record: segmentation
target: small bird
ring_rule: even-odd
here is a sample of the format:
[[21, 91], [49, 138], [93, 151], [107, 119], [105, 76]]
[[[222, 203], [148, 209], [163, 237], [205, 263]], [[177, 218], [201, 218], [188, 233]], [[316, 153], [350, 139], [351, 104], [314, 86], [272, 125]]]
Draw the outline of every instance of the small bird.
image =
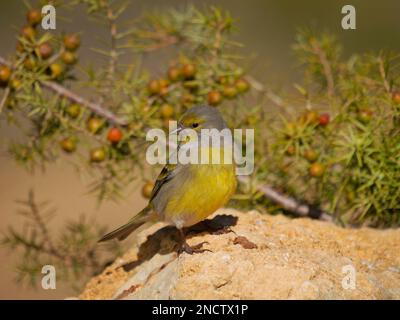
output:
[[[226, 204], [236, 189], [237, 182], [235, 172], [235, 166], [233, 162], [223, 163], [223, 155], [226, 147], [222, 142], [219, 146], [208, 145], [210, 155], [213, 149], [217, 148], [220, 153], [221, 164], [209, 163], [189, 164], [173, 164], [167, 163], [162, 170], [156, 181], [147, 206], [124, 225], [102, 237], [99, 242], [105, 241], [116, 238], [121, 241], [144, 223], [162, 221], [175, 226], [180, 232], [182, 239], [181, 252], [185, 252], [190, 254], [204, 252], [201, 248], [203, 243], [191, 247], [187, 244], [183, 228], [191, 226], [205, 219], [218, 209]], [[201, 129], [216, 129], [220, 131], [227, 128], [226, 123], [220, 113], [216, 108], [204, 105], [200, 105], [187, 110], [179, 120], [176, 132], [189, 128], [196, 131], [200, 147], [199, 154], [204, 146], [200, 145]]]

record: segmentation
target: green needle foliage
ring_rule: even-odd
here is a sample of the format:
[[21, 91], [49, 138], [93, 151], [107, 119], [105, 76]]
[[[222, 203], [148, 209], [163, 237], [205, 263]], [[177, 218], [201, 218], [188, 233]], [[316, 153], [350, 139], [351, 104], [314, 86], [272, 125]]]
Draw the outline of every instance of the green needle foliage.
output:
[[[64, 10], [86, 7], [88, 18], [94, 18], [109, 34], [106, 44], [93, 50], [103, 58], [99, 64], [92, 66], [79, 64], [80, 34], [43, 31], [29, 20], [18, 37], [17, 51], [1, 61], [0, 84], [4, 90], [0, 104], [1, 116], [21, 130], [23, 139], [11, 142], [9, 150], [14, 159], [31, 170], [42, 168], [63, 156], [68, 158], [78, 171], [93, 178], [89, 190], [101, 200], [120, 198], [127, 187], [136, 179], [145, 180], [147, 174], [155, 174], [160, 168], [150, 168], [143, 157], [148, 144], [145, 140], [147, 130], [156, 127], [168, 130], [168, 121], [176, 119], [192, 105], [206, 103], [220, 108], [231, 128], [255, 128], [255, 171], [249, 184], [241, 184], [231, 204], [243, 208], [254, 208], [270, 213], [283, 212], [284, 204], [272, 202], [266, 193], [253, 186], [264, 184], [271, 186], [282, 194], [322, 209], [343, 225], [397, 226], [400, 221], [400, 128], [399, 55], [383, 52], [355, 55], [345, 59], [341, 55], [341, 46], [332, 34], [317, 34], [307, 29], [299, 30], [293, 49], [304, 71], [304, 82], [294, 84], [295, 92], [274, 93], [267, 85], [262, 84], [248, 74], [249, 65], [241, 55], [241, 44], [230, 40], [235, 22], [228, 13], [213, 7], [201, 11], [190, 6], [182, 10], [173, 9], [144, 16], [131, 23], [121, 18], [129, 2], [105, 0], [71, 0], [57, 6], [58, 17]], [[29, 254], [25, 270], [30, 274], [38, 270], [39, 262], [36, 255]], [[165, 68], [156, 74], [147, 64], [148, 57], [154, 55]], [[85, 232], [83, 223], [70, 228], [64, 242]], [[30, 239], [10, 230], [6, 243], [12, 245], [17, 238]], [[148, 196], [149, 182], [143, 187], [143, 194]], [[32, 243], [21, 241], [20, 245], [29, 247]]]

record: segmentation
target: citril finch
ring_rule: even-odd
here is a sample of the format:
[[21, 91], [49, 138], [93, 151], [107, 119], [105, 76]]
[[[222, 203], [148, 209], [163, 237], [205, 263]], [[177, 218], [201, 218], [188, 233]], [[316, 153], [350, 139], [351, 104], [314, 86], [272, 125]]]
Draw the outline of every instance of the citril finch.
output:
[[[136, 229], [147, 222], [162, 221], [177, 227], [182, 237], [182, 250], [188, 253], [203, 252], [198, 246], [190, 247], [186, 242], [183, 228], [191, 226], [205, 219], [221, 207], [225, 205], [235, 191], [236, 185], [235, 166], [232, 161], [221, 161], [217, 164], [212, 162], [195, 164], [191, 163], [183, 164], [178, 162], [177, 164], [166, 164], [157, 178], [147, 206], [124, 225], [102, 237], [99, 241], [105, 241], [116, 238], [120, 241], [124, 239]], [[218, 109], [207, 106], [196, 106], [185, 112], [179, 122], [177, 131], [189, 128], [195, 130], [199, 142], [202, 129], [215, 129], [219, 131], [228, 128]], [[207, 146], [207, 148], [218, 148], [217, 152], [224, 153], [225, 143], [218, 146]], [[216, 150], [208, 150], [210, 154]], [[204, 148], [202, 143], [197, 145]]]

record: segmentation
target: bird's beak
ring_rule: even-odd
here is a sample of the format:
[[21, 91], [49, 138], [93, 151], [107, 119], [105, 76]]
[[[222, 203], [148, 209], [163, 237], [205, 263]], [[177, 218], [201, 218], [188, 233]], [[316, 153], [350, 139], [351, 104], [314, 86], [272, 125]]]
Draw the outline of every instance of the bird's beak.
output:
[[183, 129], [182, 127], [178, 125], [178, 127], [174, 130], [170, 132], [170, 135], [177, 134]]

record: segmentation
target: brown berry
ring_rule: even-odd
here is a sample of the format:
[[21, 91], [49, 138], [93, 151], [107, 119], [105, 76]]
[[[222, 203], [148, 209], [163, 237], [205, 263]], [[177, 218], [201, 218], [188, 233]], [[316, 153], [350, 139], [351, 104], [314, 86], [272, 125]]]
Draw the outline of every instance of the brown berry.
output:
[[123, 136], [122, 132], [119, 128], [113, 127], [108, 132], [107, 137], [108, 141], [114, 144], [120, 142]]
[[148, 181], [143, 186], [141, 192], [143, 197], [148, 198], [150, 198], [154, 187], [154, 184], [152, 182]]
[[315, 111], [307, 111], [300, 116], [300, 121], [301, 123], [310, 124], [314, 124], [318, 123], [319, 119], [319, 114]]
[[310, 163], [311, 161], [311, 163], [316, 161], [318, 157], [317, 151], [316, 153], [315, 151], [311, 149], [304, 151], [304, 156]]
[[159, 92], [160, 96], [164, 96], [163, 97], [167, 95], [169, 92], [168, 86], [163, 86], [161, 87]]
[[330, 115], [328, 113], [324, 113], [319, 116], [319, 125], [322, 126], [327, 126], [329, 124], [330, 120]]
[[17, 42], [16, 48], [17, 52], [22, 53], [25, 51], [24, 45], [20, 42]]
[[313, 163], [310, 167], [309, 172], [311, 176], [316, 177], [320, 177], [324, 174], [325, 170], [325, 168], [323, 164], [319, 163]]
[[24, 38], [31, 40], [35, 38], [36, 33], [35, 29], [30, 26], [25, 26], [24, 28], [23, 26], [21, 33]]
[[151, 95], [152, 94], [159, 94], [160, 92], [161, 86], [159, 81], [155, 79], [152, 79], [148, 84], [148, 89]]
[[160, 113], [162, 118], [165, 119], [171, 119], [174, 114], [174, 108], [169, 104], [163, 104], [160, 109]]
[[104, 161], [106, 156], [106, 152], [104, 148], [100, 147], [101, 148], [96, 148], [91, 150], [90, 153], [90, 160], [93, 162], [100, 162]]
[[99, 133], [99, 132], [103, 125], [103, 120], [100, 119], [95, 117], [92, 117], [88, 119], [87, 124], [87, 129], [88, 129], [90, 133], [95, 134]]
[[70, 51], [74, 51], [78, 49], [80, 45], [80, 38], [78, 34], [71, 34], [65, 36], [63, 41], [64, 45], [65, 48]]
[[76, 149], [76, 139], [74, 138], [69, 137], [60, 141], [60, 145], [62, 149], [66, 152], [71, 153], [75, 151]]
[[219, 91], [213, 90], [214, 91], [210, 91], [207, 95], [207, 101], [209, 105], [215, 106], [219, 105], [222, 101], [222, 95]]
[[159, 80], [158, 79], [160, 87], [168, 87], [169, 83], [170, 82], [166, 79], [163, 79], [163, 78]]
[[219, 76], [217, 80], [218, 83], [224, 85], [225, 85], [229, 83], [229, 77], [225, 76]]
[[41, 21], [42, 19], [42, 15], [40, 10], [36, 9], [32, 9], [28, 11], [27, 16], [27, 20], [28, 24], [34, 27], [38, 25]]
[[38, 50], [39, 54], [42, 59], [48, 59], [53, 53], [53, 49], [49, 42], [45, 42], [41, 44], [40, 44], [38, 48]]
[[69, 116], [74, 119], [78, 117], [80, 115], [81, 111], [81, 106], [78, 104], [75, 103], [70, 105], [65, 109], [65, 111], [68, 115]]
[[233, 99], [235, 98], [237, 94], [237, 90], [235, 86], [233, 86], [227, 85], [229, 86], [225, 86], [223, 90], [223, 96], [227, 98], [228, 99]]
[[286, 153], [291, 156], [295, 154], [296, 152], [296, 148], [294, 146], [290, 146], [286, 149]]
[[51, 78], [55, 79], [59, 78], [62, 74], [64, 70], [64, 67], [59, 63], [53, 63], [49, 66], [49, 70], [50, 72]]
[[184, 78], [187, 79], [193, 79], [197, 71], [196, 68], [197, 67], [193, 64], [184, 64], [182, 68], [182, 73]]
[[181, 100], [182, 105], [186, 107], [190, 107], [195, 101], [195, 97], [191, 94], [190, 93], [186, 93], [182, 95]]
[[295, 136], [297, 132], [297, 127], [295, 123], [293, 122], [288, 122], [287, 124], [286, 122], [286, 127], [285, 134], [287, 138], [290, 138]]
[[34, 59], [31, 57], [27, 57], [24, 61], [24, 67], [27, 69], [32, 71], [36, 67], [36, 63], [35, 59]]
[[359, 111], [358, 116], [359, 120], [364, 123], [368, 123], [372, 119], [373, 113], [370, 109], [366, 108]]
[[67, 65], [71, 65], [76, 63], [77, 61], [77, 57], [75, 53], [68, 51], [66, 51], [61, 54], [61, 60]]
[[173, 82], [175, 82], [179, 80], [181, 75], [181, 70], [179, 68], [175, 67], [170, 67], [168, 70], [167, 75], [169, 80]]
[[244, 79], [240, 78], [235, 81], [236, 90], [237, 89], [239, 93], [243, 93], [248, 91], [250, 87], [249, 83]]
[[16, 91], [21, 87], [22, 83], [20, 79], [13, 77], [12, 79], [11, 77], [10, 83], [9, 83], [12, 90]]
[[394, 103], [399, 104], [400, 104], [400, 91], [394, 91], [392, 94], [392, 99]]

